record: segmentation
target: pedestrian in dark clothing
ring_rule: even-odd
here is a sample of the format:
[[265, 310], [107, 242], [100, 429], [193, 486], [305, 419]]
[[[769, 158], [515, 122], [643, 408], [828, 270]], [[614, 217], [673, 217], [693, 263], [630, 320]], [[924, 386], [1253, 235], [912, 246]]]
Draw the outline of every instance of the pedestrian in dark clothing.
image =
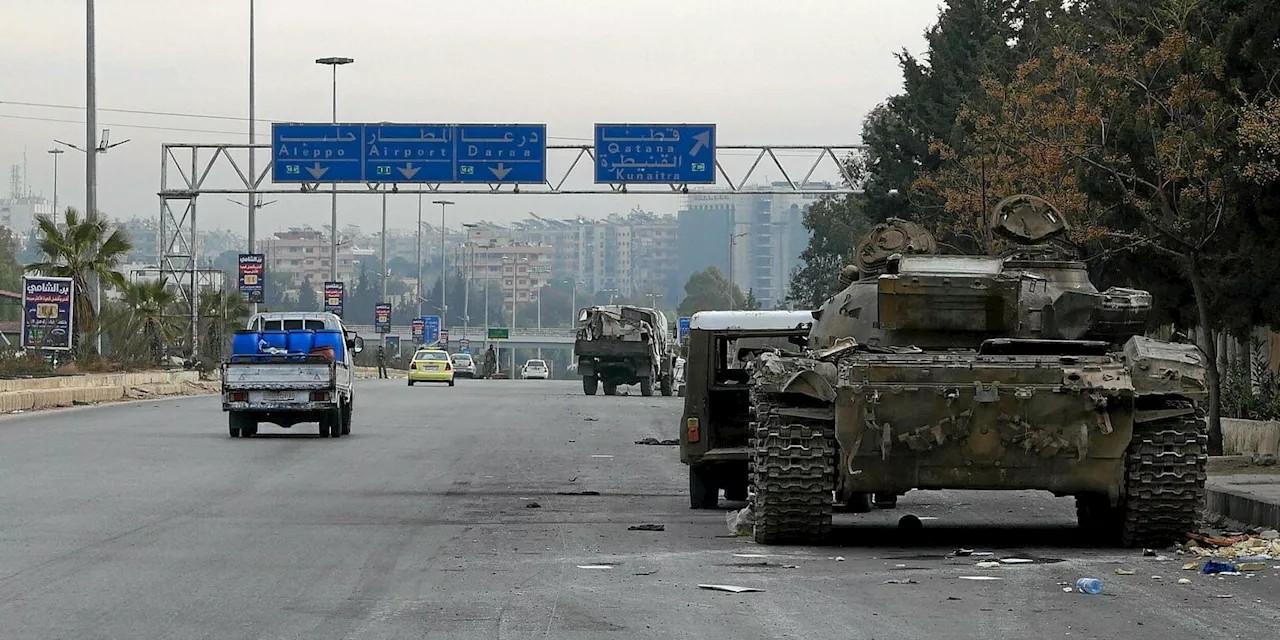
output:
[[389, 378], [386, 367], [386, 357], [385, 350], [383, 345], [379, 345], [378, 347], [376, 356], [378, 369], [378, 375], [379, 379], [384, 379]]

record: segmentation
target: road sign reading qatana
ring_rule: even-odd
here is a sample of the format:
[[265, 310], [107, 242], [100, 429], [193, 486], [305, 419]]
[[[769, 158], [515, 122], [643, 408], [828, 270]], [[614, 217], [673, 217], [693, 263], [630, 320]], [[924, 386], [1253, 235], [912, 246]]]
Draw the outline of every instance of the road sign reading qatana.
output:
[[546, 178], [546, 126], [542, 124], [341, 124], [337, 125], [275, 123], [272, 128], [273, 182], [294, 183], [325, 182], [340, 183], [544, 183]]
[[716, 128], [714, 124], [596, 124], [595, 129], [595, 180], [596, 184], [613, 183], [713, 184], [716, 180]]

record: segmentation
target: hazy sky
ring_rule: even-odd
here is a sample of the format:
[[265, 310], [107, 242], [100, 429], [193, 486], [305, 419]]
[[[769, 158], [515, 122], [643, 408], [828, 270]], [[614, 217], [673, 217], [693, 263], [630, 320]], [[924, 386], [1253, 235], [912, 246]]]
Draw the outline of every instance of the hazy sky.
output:
[[[350, 56], [356, 63], [338, 69], [338, 119], [352, 121], [547, 123], [551, 143], [589, 142], [594, 122], [715, 122], [720, 144], [828, 144], [857, 142], [863, 115], [902, 85], [893, 53], [924, 48], [923, 31], [936, 19], [938, 0], [460, 0], [376, 0], [257, 0], [257, 115], [262, 120], [328, 122], [331, 105], [329, 68], [313, 63], [320, 56]], [[99, 107], [217, 115], [242, 119], [247, 116], [248, 0], [97, 0], [97, 94]], [[31, 189], [52, 196], [51, 140], [57, 138], [85, 146], [84, 110], [23, 106], [13, 102], [84, 106], [85, 0], [0, 0], [0, 169], [0, 193], [8, 196], [8, 166], [22, 162], [25, 149]], [[99, 111], [100, 126], [111, 128], [111, 141], [132, 140], [99, 157], [99, 207], [114, 217], [157, 216], [160, 150], [163, 142], [244, 142], [246, 121], [167, 117]], [[672, 213], [682, 204], [677, 196], [473, 196], [456, 196], [450, 220], [515, 220], [532, 211], [548, 217], [599, 216], [636, 207]], [[327, 196], [287, 195], [261, 212], [259, 226], [266, 231], [307, 223], [318, 227], [330, 220]], [[62, 204], [83, 205], [84, 156], [73, 150], [60, 158], [59, 197]], [[244, 230], [244, 210], [218, 195], [200, 199], [200, 223]], [[345, 197], [340, 204], [341, 222], [376, 229], [380, 208], [376, 197]], [[390, 227], [411, 227], [417, 199], [403, 195], [389, 202]], [[744, 171], [751, 158], [723, 155], [721, 160]], [[573, 158], [552, 153], [550, 174]], [[258, 126], [259, 142], [269, 142], [269, 124]], [[574, 185], [590, 187], [590, 172], [584, 172]], [[778, 170], [765, 170], [758, 177], [782, 179]], [[138, 125], [203, 131], [148, 130]]]

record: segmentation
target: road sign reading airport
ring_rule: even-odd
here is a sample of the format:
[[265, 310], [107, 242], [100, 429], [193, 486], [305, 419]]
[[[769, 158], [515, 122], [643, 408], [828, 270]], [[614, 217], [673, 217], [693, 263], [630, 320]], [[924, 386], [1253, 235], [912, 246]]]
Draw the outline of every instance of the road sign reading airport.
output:
[[275, 123], [272, 129], [274, 166], [271, 179], [278, 183], [342, 182], [352, 183], [544, 183], [546, 179], [546, 125], [450, 124], [404, 124], [394, 123], [329, 125]]
[[595, 129], [595, 149], [596, 159], [595, 182], [616, 184], [635, 183], [693, 184], [711, 184], [716, 182], [715, 163], [715, 124], [596, 124]]

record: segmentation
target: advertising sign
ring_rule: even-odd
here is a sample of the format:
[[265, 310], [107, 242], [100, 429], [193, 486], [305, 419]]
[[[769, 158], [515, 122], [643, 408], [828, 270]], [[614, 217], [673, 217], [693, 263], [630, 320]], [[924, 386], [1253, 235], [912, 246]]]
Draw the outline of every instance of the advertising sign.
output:
[[680, 317], [678, 320], [678, 329], [677, 340], [679, 344], [686, 344], [690, 329], [691, 321], [691, 317]]
[[422, 340], [423, 344], [434, 344], [439, 341], [441, 329], [441, 320], [439, 316], [424, 316], [420, 318], [424, 324]]
[[459, 341], [459, 346], [460, 352], [465, 353], [470, 353], [470, 341], [467, 339], [463, 339]]
[[399, 336], [385, 336], [386, 346], [386, 353], [391, 357], [401, 357], [401, 341]]
[[439, 342], [443, 345], [447, 346], [449, 341], [449, 333], [447, 328], [442, 327], [439, 332]]
[[22, 295], [22, 343], [24, 348], [56, 350], [70, 350], [72, 344], [74, 284], [71, 278], [24, 276]]
[[421, 343], [425, 326], [425, 321], [421, 318], [417, 318], [412, 321], [411, 326], [412, 335], [416, 342]]
[[239, 289], [250, 303], [261, 303], [265, 301], [264, 294], [265, 277], [264, 270], [264, 254], [257, 253], [239, 254], [238, 267], [238, 281]]
[[344, 282], [337, 282], [329, 281], [324, 283], [324, 311], [335, 314], [341, 317], [343, 313], [344, 295]]
[[389, 333], [391, 326], [392, 305], [389, 303], [379, 303], [375, 305], [375, 317], [374, 321], [376, 333]]

